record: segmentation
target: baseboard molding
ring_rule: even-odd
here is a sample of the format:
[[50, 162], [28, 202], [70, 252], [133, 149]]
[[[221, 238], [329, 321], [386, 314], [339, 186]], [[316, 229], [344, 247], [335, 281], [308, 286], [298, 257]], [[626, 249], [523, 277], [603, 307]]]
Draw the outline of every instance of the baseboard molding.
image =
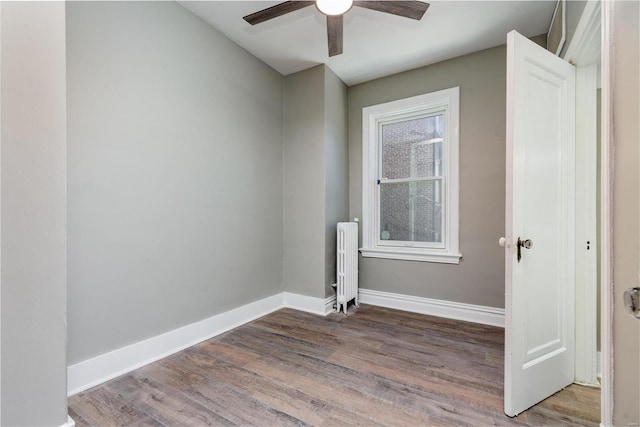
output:
[[75, 427], [76, 423], [68, 414], [66, 423], [63, 424], [59, 427]]
[[336, 300], [335, 296], [324, 299], [287, 292], [283, 292], [283, 306], [289, 308], [325, 316], [333, 311], [333, 304]]
[[332, 296], [325, 299], [325, 315], [327, 315], [336, 311], [335, 305], [337, 300], [335, 295]]
[[280, 293], [185, 326], [81, 362], [68, 367], [68, 396], [73, 395], [109, 380], [213, 337], [277, 310], [283, 307], [283, 294]]
[[362, 303], [435, 316], [501, 327], [505, 326], [505, 313], [504, 309], [440, 300], [412, 296], [365, 289], [359, 289], [359, 302]]
[[[73, 395], [206, 340], [285, 307], [324, 316], [334, 311], [335, 296], [324, 299], [306, 296], [288, 292], [283, 292], [211, 317], [78, 363], [68, 367], [68, 396]], [[504, 310], [500, 309], [410, 296], [370, 290], [361, 289], [359, 293], [359, 301], [363, 303], [430, 315], [504, 327]], [[72, 427], [76, 424], [70, 419], [65, 426]]]
[[138, 368], [228, 331], [258, 318], [285, 307], [320, 315], [324, 316], [333, 311], [335, 296], [326, 299], [310, 297], [288, 292], [277, 294], [162, 334], [69, 366], [67, 371], [68, 381], [68, 397]]

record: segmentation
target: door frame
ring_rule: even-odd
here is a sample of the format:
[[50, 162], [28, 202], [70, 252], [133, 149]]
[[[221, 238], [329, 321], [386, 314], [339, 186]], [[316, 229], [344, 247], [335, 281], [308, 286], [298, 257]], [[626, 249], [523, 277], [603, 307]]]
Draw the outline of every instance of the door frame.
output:
[[[598, 26], [600, 30], [601, 98], [601, 146], [599, 155], [601, 164], [600, 175], [600, 231], [598, 245], [600, 249], [600, 261], [601, 357], [600, 361], [601, 387], [601, 426], [609, 426], [613, 424], [613, 363], [614, 359], [613, 348], [613, 299], [612, 276], [612, 169], [613, 155], [612, 151], [613, 137], [612, 85], [614, 76], [612, 58], [613, 51], [610, 49], [614, 8], [612, 2], [597, 0], [587, 2], [584, 10], [571, 42], [564, 56], [566, 60], [584, 60], [589, 46], [593, 41], [592, 37]], [[576, 320], [576, 328], [590, 334], [595, 331], [590, 320], [585, 320], [584, 317]], [[596, 293], [583, 297], [581, 303], [594, 305]], [[595, 338], [586, 338], [587, 343], [591, 339], [595, 345]], [[594, 351], [591, 347], [585, 351]], [[595, 199], [595, 192], [591, 197]]]
[[[0, 103], [0, 189], [1, 187], [1, 179], [2, 173], [1, 164], [2, 142], [2, 135], [1, 128], [2, 124], [1, 102]], [[1, 225], [0, 228], [0, 308], [1, 306], [2, 281], [1, 279], [2, 275], [1, 250], [1, 244], [2, 240], [1, 235]], [[2, 61], [1, 48], [0, 51], [0, 102], [2, 98], [2, 77], [1, 79], [2, 71]], [[0, 48], [2, 44], [2, 4], [0, 1]], [[0, 190], [0, 226], [2, 222], [1, 217], [2, 195]], [[1, 365], [1, 347], [2, 347], [0, 338], [0, 367]], [[0, 401], [0, 423], [2, 418], [1, 415], [1, 398]], [[2, 316], [0, 315], [0, 331], [1, 329], [1, 320]], [[0, 370], [0, 380], [1, 378], [1, 368]], [[1, 384], [0, 386], [0, 395], [1, 393]], [[1, 308], [0, 313], [1, 314]]]
[[613, 424], [613, 362], [614, 358], [613, 349], [613, 298], [612, 275], [612, 192], [613, 131], [612, 86], [614, 76], [612, 50], [610, 49], [614, 8], [613, 2], [601, 1], [601, 23], [602, 27], [601, 50], [602, 89], [601, 102], [601, 185], [600, 211], [601, 219], [600, 246], [601, 250], [600, 264], [601, 294], [601, 392], [601, 425], [608, 426]]
[[[599, 237], [600, 257], [600, 264], [601, 352], [600, 368], [601, 376], [601, 426], [609, 426], [613, 424], [613, 363], [614, 359], [613, 348], [613, 303], [612, 270], [612, 191], [613, 131], [612, 86], [614, 77], [611, 44], [612, 27], [614, 7], [612, 2], [596, 0], [586, 3], [579, 25], [584, 22], [584, 26], [577, 29], [564, 59], [578, 58], [581, 49], [586, 50], [590, 33], [586, 31], [590, 26], [592, 30], [599, 19], [601, 34], [600, 61], [601, 67], [601, 147], [599, 155], [601, 164], [600, 179], [600, 233]], [[580, 318], [581, 328], [588, 328]], [[600, 18], [595, 15], [596, 6], [599, 10]]]
[[576, 65], [576, 275], [575, 302], [576, 306], [575, 331], [576, 340], [575, 367], [575, 382], [583, 385], [598, 386], [597, 323], [597, 271], [598, 265], [597, 252], [600, 240], [597, 235], [597, 127], [596, 123], [597, 109], [596, 91], [599, 86], [599, 65], [601, 61], [601, 9], [599, 1], [587, 1], [572, 39], [562, 58]]

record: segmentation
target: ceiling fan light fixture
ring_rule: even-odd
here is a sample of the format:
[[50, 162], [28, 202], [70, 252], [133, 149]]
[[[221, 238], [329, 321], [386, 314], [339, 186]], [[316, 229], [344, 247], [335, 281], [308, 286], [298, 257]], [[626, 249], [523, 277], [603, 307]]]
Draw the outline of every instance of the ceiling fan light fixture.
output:
[[353, 0], [316, 0], [316, 6], [319, 11], [324, 14], [328, 16], [334, 16], [341, 15], [345, 13], [350, 10], [353, 5]]

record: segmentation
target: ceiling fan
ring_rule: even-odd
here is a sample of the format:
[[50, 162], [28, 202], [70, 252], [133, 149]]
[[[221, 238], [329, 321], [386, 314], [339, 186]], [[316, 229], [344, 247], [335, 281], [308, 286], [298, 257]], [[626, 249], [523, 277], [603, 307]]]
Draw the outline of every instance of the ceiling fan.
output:
[[245, 21], [252, 25], [255, 25], [303, 8], [315, 4], [316, 8], [327, 17], [328, 50], [330, 58], [343, 53], [343, 15], [350, 10], [352, 6], [356, 6], [417, 20], [421, 19], [428, 8], [429, 4], [421, 1], [413, 0], [408, 1], [394, 0], [375, 0], [371, 1], [347, 0], [319, 0], [309, 1], [287, 1], [243, 17]]

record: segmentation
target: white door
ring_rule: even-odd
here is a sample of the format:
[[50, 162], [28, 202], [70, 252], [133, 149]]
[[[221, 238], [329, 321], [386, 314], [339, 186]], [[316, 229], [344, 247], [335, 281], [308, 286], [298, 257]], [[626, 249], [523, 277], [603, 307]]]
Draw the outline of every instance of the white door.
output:
[[[575, 227], [574, 223], [575, 201], [575, 74], [574, 67], [513, 30], [508, 34], [507, 53], [507, 134], [505, 282], [505, 414], [514, 416], [570, 384], [574, 378], [574, 305]], [[525, 243], [518, 249], [518, 239], [522, 242], [529, 240], [531, 244]]]

